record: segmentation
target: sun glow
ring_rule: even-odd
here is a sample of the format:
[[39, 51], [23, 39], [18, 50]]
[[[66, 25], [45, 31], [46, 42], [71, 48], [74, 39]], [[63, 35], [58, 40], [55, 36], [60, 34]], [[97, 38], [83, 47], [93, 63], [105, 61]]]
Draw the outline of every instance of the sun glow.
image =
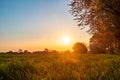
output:
[[64, 36], [62, 40], [65, 45], [66, 45], [70, 44], [71, 40], [69, 36], [65, 36], [65, 38]]

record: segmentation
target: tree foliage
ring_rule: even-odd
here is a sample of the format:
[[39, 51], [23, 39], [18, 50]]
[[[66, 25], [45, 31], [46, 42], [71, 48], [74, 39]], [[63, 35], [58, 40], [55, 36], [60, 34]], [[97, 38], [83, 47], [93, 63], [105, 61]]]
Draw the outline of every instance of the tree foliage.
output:
[[[101, 44], [106, 42], [110, 44], [105, 48], [113, 47], [113, 46], [110, 45], [116, 44], [116, 43], [112, 43], [116, 41], [117, 43], [118, 45], [114, 46], [116, 47], [119, 49], [120, 47], [120, 0], [72, 0], [71, 4], [70, 2], [71, 10], [71, 14], [76, 18], [74, 19], [78, 21], [78, 26], [80, 26], [80, 28], [86, 28], [84, 27], [89, 26], [90, 29], [87, 31], [93, 34], [93, 36], [91, 42], [94, 41], [93, 38], [96, 39], [98, 38], [100, 42], [102, 40], [103, 41], [98, 44], [102, 43]], [[100, 38], [96, 37], [95, 36], [96, 32], [98, 34], [100, 34], [101, 38], [101, 40]], [[109, 38], [112, 37], [113, 39]], [[109, 48], [111, 49], [113, 48]]]
[[87, 46], [86, 48], [85, 44], [78, 42], [74, 44], [73, 47], [73, 51], [76, 53], [87, 53]]
[[117, 16], [117, 20], [120, 16], [120, 8], [119, 10], [120, 4], [120, 0], [73, 0], [70, 5], [71, 7], [71, 12], [72, 14], [78, 22], [78, 26], [85, 27], [86, 25], [90, 26], [90, 30], [88, 31], [99, 31], [99, 29], [103, 29], [106, 26], [113, 29], [115, 27], [119, 27], [114, 25], [116, 24], [117, 25], [117, 23], [115, 23], [113, 19], [116, 19]]
[[114, 44], [112, 43], [115, 43], [115, 39], [112, 33], [106, 32], [102, 34], [100, 33], [94, 33], [90, 40], [90, 50], [95, 53], [106, 53], [106, 50], [111, 50], [109, 51], [113, 53], [113, 46]]

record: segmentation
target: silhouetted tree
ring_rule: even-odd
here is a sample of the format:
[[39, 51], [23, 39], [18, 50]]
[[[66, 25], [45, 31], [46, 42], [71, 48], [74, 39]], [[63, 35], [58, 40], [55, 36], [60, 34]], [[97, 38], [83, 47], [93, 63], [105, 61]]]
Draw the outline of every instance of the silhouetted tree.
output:
[[106, 44], [105, 44], [101, 42], [102, 40], [101, 39], [101, 35], [96, 33], [96, 34], [93, 35], [90, 40], [90, 51], [93, 53], [105, 53], [106, 51]]
[[10, 50], [11, 51], [9, 51], [5, 53], [10, 54], [14, 53], [14, 52]]
[[[114, 46], [115, 47], [119, 49], [120, 49], [120, 26], [119, 28], [120, 22], [120, 0], [72, 0], [72, 2], [70, 4], [71, 8], [71, 12], [72, 14], [78, 22], [78, 26], [80, 26], [80, 28], [86, 28], [84, 27], [89, 26], [90, 30], [89, 28], [88, 32], [93, 33], [93, 36], [95, 32], [102, 34], [104, 33], [107, 32], [109, 33], [109, 32], [113, 34], [112, 36], [114, 36], [116, 40], [117, 44], [117, 45]], [[115, 43], [110, 43], [112, 44], [108, 44], [112, 46], [111, 47], [113, 47], [112, 45]], [[110, 39], [106, 37], [105, 39]], [[100, 35], [102, 36], [104, 35]], [[103, 38], [105, 37], [101, 37]]]
[[87, 53], [87, 48], [84, 43], [78, 42], [74, 44], [73, 47], [73, 52], [78, 53]]
[[32, 53], [28, 51], [29, 50], [24, 50], [23, 54], [24, 53]]
[[106, 51], [106, 50], [110, 52], [108, 53], [112, 52], [110, 53], [114, 53], [114, 50], [115, 38], [112, 33], [108, 32], [103, 32], [105, 33], [94, 33], [90, 40], [90, 50], [95, 53], [95, 52], [98, 53], [102, 53], [100, 52], [105, 53]]
[[23, 53], [23, 51], [24, 50], [20, 49], [19, 48], [18, 53]]
[[49, 53], [49, 49], [45, 48], [44, 51], [44, 53]]

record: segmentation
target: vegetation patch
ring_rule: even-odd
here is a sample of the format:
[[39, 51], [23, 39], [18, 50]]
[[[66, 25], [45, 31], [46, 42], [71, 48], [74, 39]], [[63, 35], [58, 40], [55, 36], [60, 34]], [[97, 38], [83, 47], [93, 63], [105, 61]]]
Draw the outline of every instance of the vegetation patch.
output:
[[[76, 80], [119, 80], [120, 76], [120, 56], [116, 55], [97, 54], [74, 54], [63, 53], [59, 54], [26, 54], [16, 55], [16, 58], [11, 57], [11, 61], [10, 61], [0, 64], [0, 80], [71, 80], [69, 79]], [[5, 55], [7, 54], [0, 54], [0, 58], [3, 56], [13, 56], [16, 54]], [[8, 59], [10, 59], [10, 57], [6, 58], [3, 58], [7, 60]], [[47, 61], [45, 60], [48, 59]]]

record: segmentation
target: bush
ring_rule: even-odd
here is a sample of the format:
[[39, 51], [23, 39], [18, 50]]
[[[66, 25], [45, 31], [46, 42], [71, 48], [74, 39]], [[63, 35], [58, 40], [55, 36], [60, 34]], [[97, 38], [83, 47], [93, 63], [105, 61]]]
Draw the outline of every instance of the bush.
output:
[[87, 48], [84, 43], [78, 42], [74, 44], [73, 47], [73, 51], [76, 53], [87, 53]]

